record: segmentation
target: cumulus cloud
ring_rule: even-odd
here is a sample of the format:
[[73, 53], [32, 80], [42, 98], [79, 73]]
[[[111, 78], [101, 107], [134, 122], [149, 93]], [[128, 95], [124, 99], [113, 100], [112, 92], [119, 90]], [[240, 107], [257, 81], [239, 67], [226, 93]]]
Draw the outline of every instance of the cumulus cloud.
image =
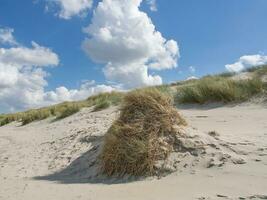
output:
[[110, 92], [114, 90], [115, 88], [111, 86], [105, 85], [100, 85], [82, 84], [80, 88], [78, 89], [72, 89], [70, 90], [63, 86], [61, 87], [56, 88], [56, 90], [54, 91], [50, 91], [45, 93], [44, 98], [44, 102], [45, 100], [46, 104], [51, 104], [49, 103], [53, 102], [72, 101], [84, 99], [90, 96], [100, 93], [106, 92]]
[[247, 68], [255, 66], [263, 65], [267, 64], [267, 56], [261, 55], [255, 54], [257, 55], [247, 55], [240, 57], [238, 61], [232, 64], [229, 64], [225, 66], [228, 71], [233, 72], [239, 72]]
[[58, 64], [59, 62], [58, 56], [48, 48], [43, 47], [34, 42], [32, 42], [32, 48], [22, 47], [24, 46], [13, 47], [8, 49], [4, 48], [0, 48], [0, 63], [10, 65], [19, 66], [17, 67], [26, 66], [54, 66]]
[[45, 70], [46, 67], [57, 66], [59, 63], [59, 59], [56, 53], [55, 53], [49, 48], [41, 46], [34, 42], [32, 42], [32, 47], [19, 46], [7, 48], [0, 48], [0, 112], [14, 111], [44, 106], [65, 101], [85, 99], [89, 96], [102, 92], [109, 92], [115, 89], [111, 86], [101, 85], [96, 85], [94, 81], [86, 81], [77, 89], [68, 89], [63, 86], [55, 89], [55, 91], [45, 91], [45, 88], [48, 84], [46, 80], [48, 74]]
[[128, 64], [123, 65], [121, 64], [117, 65], [113, 64], [109, 64], [105, 67], [104, 72], [105, 75], [108, 80], [112, 80], [120, 84], [122, 84], [122, 87], [126, 88], [141, 87], [141, 86], [158, 85], [162, 84], [162, 79], [161, 77], [157, 75], [153, 76], [148, 74], [148, 66], [147, 66], [142, 63], [130, 63]]
[[88, 10], [92, 7], [93, 1], [94, 0], [46, 0], [48, 3], [47, 7], [45, 8], [49, 10], [50, 5], [51, 6], [55, 6], [59, 8], [59, 10], [57, 14], [58, 17], [65, 19], [69, 19], [73, 17], [74, 16], [84, 16], [86, 15]]
[[40, 46], [35, 43], [32, 43], [34, 47], [30, 48], [21, 46], [6, 48], [0, 48], [0, 81], [1, 79], [0, 88], [0, 105], [1, 111], [12, 111], [14, 110], [28, 108], [40, 105], [43, 103], [44, 88], [47, 84], [45, 78], [48, 74], [40, 67], [49, 66], [54, 66], [58, 65], [59, 61], [58, 56], [51, 50], [47, 48]]
[[157, 10], [156, 0], [146, 0], [146, 1], [149, 6], [150, 10], [156, 12]]
[[10, 28], [0, 28], [0, 44], [15, 45], [17, 45], [17, 43], [13, 36], [13, 34], [14, 30]]
[[150, 18], [138, 8], [143, 0], [104, 0], [99, 3], [94, 13], [91, 24], [83, 30], [88, 34], [88, 38], [84, 40], [82, 47], [93, 61], [106, 64], [104, 69], [104, 73], [107, 79], [121, 84], [127, 88], [138, 87], [146, 85], [157, 85], [162, 84], [162, 80], [160, 76], [149, 74], [149, 70], [161, 70], [173, 68], [177, 66], [177, 60], [179, 57], [179, 49], [175, 40], [166, 40], [156, 29]]

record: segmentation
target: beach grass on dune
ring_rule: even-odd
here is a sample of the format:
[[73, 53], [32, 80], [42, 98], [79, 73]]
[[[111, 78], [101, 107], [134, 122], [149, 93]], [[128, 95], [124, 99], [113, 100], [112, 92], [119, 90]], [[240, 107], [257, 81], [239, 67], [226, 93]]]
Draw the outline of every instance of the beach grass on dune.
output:
[[123, 94], [124, 93], [117, 92], [114, 92], [110, 93], [103, 93], [96, 96], [89, 97], [88, 100], [91, 101], [92, 101], [92, 105], [94, 106], [94, 110], [92, 111], [99, 111], [107, 108], [111, 106], [112, 105], [119, 105], [122, 100]]
[[256, 72], [260, 74], [267, 74], [267, 65], [262, 65], [258, 66], [254, 66], [249, 68], [247, 68], [243, 71], [248, 72]]
[[199, 80], [191, 84], [180, 87], [177, 90], [176, 101], [183, 104], [188, 103], [197, 103], [202, 104], [212, 102], [221, 102], [225, 103], [246, 101], [253, 96], [258, 94], [262, 92], [264, 88], [264, 84], [260, 79], [256, 78], [245, 80], [233, 80], [229, 78], [216, 76], [214, 77], [206, 77]]
[[114, 176], [133, 175], [137, 176], [142, 175], [151, 175], [155, 173], [154, 165], [157, 160], [164, 159], [168, 156], [171, 150], [171, 146], [167, 142], [160, 140], [160, 137], [170, 134], [173, 134], [173, 124], [186, 125], [185, 120], [181, 117], [173, 106], [171, 98], [158, 90], [149, 88], [149, 89], [136, 90], [129, 93], [125, 96], [121, 106], [121, 111], [119, 119], [115, 121], [105, 136], [103, 150], [99, 157], [103, 173], [109, 176], [116, 175]]
[[3, 115], [0, 120], [0, 126], [3, 126], [10, 123], [14, 121], [19, 121], [21, 119], [20, 115], [21, 117], [20, 113], [16, 113], [18, 114], [11, 114]]
[[62, 119], [72, 115], [80, 111], [81, 107], [78, 107], [80, 106], [73, 104], [75, 105], [70, 105], [66, 107], [65, 108], [63, 111], [58, 114], [57, 115], [56, 120]]
[[96, 112], [107, 108], [110, 107], [111, 103], [109, 100], [101, 100], [103, 101], [98, 101], [96, 105], [94, 107], [93, 111]]
[[[210, 75], [197, 80], [180, 81], [171, 85], [163, 85], [144, 88], [138, 90], [156, 89], [162, 93], [163, 93], [171, 98], [175, 97], [175, 102], [180, 104], [193, 103], [197, 103], [202, 104], [212, 102], [224, 102], [222, 103], [240, 102], [245, 101], [256, 95], [263, 93], [266, 94], [267, 88], [267, 83], [262, 81], [267, 75], [267, 65], [259, 66], [246, 69], [246, 72], [252, 73], [252, 79], [246, 80], [233, 80], [230, 78], [236, 74], [227, 72], [212, 76]], [[38, 109], [33, 109], [28, 111], [9, 114], [0, 114], [0, 126], [8, 124], [14, 121], [18, 121], [25, 125], [31, 123], [31, 122], [45, 119], [49, 117], [56, 117], [56, 119], [62, 119], [74, 114], [82, 109], [82, 108], [94, 106], [93, 111], [99, 111], [107, 108], [113, 105], [119, 105], [126, 93], [120, 92], [112, 92], [108, 93], [103, 93], [90, 97], [84, 101], [64, 102], [59, 104]], [[176, 87], [177, 92], [174, 91]]]
[[27, 112], [23, 114], [22, 115], [21, 119], [22, 125], [25, 125], [30, 123], [34, 121], [42, 120], [48, 118], [50, 115], [51, 117], [51, 112], [47, 109], [44, 109], [40, 110], [34, 110]]
[[261, 76], [267, 75], [267, 65], [263, 65], [265, 66], [258, 67], [256, 71], [255, 70], [255, 75], [258, 77], [263, 77]]
[[228, 77], [232, 77], [237, 73], [231, 72], [225, 72], [221, 73], [215, 76], [227, 78]]
[[[56, 117], [56, 120], [62, 119], [66, 117], [70, 116], [76, 113], [82, 109], [83, 108], [87, 107], [98, 106], [98, 110], [104, 109], [112, 105], [118, 105], [121, 101], [123, 97], [124, 93], [120, 92], [111, 92], [109, 93], [102, 93], [98, 95], [92, 96], [87, 99], [82, 101], [70, 102], [66, 102], [51, 106], [38, 109], [33, 109], [28, 111], [10, 114], [5, 114], [1, 115], [0, 120], [0, 126], [3, 126], [10, 123], [15, 121], [22, 122], [22, 126], [30, 123], [36, 121], [42, 120], [52, 116]], [[106, 102], [104, 101], [109, 101], [108, 105], [103, 106], [103, 102]]]

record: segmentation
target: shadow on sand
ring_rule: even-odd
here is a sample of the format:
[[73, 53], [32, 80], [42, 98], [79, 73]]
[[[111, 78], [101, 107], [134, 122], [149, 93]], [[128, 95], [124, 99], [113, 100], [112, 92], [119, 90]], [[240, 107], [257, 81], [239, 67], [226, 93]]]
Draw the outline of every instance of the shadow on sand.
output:
[[92, 148], [83, 154], [72, 162], [65, 168], [61, 170], [48, 175], [35, 177], [32, 179], [39, 180], [52, 181], [64, 184], [82, 184], [86, 183], [99, 184], [114, 184], [127, 183], [141, 180], [140, 178], [125, 176], [120, 178], [116, 177], [108, 177], [101, 174], [99, 165], [98, 158], [103, 142], [103, 136], [101, 137], [86, 138], [84, 142], [91, 143]]

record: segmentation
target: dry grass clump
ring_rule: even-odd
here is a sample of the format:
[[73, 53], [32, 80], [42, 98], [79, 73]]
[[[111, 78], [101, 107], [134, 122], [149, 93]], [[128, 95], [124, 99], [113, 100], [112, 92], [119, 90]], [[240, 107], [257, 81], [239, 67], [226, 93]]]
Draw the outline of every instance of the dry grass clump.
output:
[[156, 89], [146, 89], [144, 90], [136, 90], [127, 94], [123, 100], [119, 119], [113, 123], [105, 137], [105, 140], [102, 152], [100, 155], [101, 166], [104, 174], [107, 174], [108, 176], [115, 175], [121, 176], [126, 174], [138, 176], [143, 175], [152, 175], [156, 173], [155, 164], [157, 160], [165, 160], [168, 156], [172, 149], [174, 141], [174, 137], [177, 133], [174, 129], [174, 125], [186, 125], [185, 120], [178, 114], [177, 110], [173, 107], [171, 98], [165, 95]]
[[218, 77], [208, 77], [201, 79], [190, 85], [186, 85], [177, 89], [177, 94], [176, 98], [179, 103], [199, 103], [201, 104], [211, 102], [224, 102], [224, 103], [245, 101], [253, 96], [262, 92], [264, 88], [264, 86], [261, 80], [256, 78], [248, 80], [233, 80], [228, 78], [222, 77]]

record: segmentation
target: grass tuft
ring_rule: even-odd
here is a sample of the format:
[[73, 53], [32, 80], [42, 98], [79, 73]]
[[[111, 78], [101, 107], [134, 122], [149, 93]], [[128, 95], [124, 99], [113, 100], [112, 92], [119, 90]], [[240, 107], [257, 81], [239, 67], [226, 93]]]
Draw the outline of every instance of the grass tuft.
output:
[[32, 110], [27, 112], [23, 114], [22, 115], [21, 119], [22, 123], [22, 125], [25, 125], [30, 123], [34, 121], [37, 121], [42, 120], [47, 118], [52, 115], [51, 114], [49, 111], [50, 110], [43, 109], [39, 109], [41, 110]]
[[233, 102], [241, 102], [247, 100], [253, 96], [262, 92], [264, 87], [264, 86], [261, 80], [256, 78], [249, 80], [240, 80], [238, 81], [223, 77], [206, 77], [192, 84], [181, 87], [177, 89], [177, 94], [176, 98], [178, 103], [197, 103], [202, 104], [212, 102], [222, 102], [226, 103]]
[[58, 120], [63, 119], [72, 115], [80, 111], [81, 108], [77, 105], [73, 104], [74, 105], [69, 105], [65, 107], [62, 111], [63, 112], [59, 112], [57, 115], [56, 120]]
[[20, 118], [20, 114], [18, 113], [19, 114], [14, 114], [2, 115], [0, 119], [0, 126], [3, 126], [8, 124], [14, 121], [18, 121]]
[[95, 106], [93, 110], [95, 112], [103, 110], [110, 107], [111, 103], [110, 101], [106, 100], [101, 100], [103, 101], [98, 101]]
[[115, 121], [105, 136], [104, 146], [99, 158], [100, 158], [103, 173], [109, 176], [115, 175], [122, 176], [126, 174], [138, 176], [143, 175], [152, 175], [156, 173], [155, 168], [156, 161], [163, 160], [167, 158], [172, 149], [172, 141], [170, 137], [177, 133], [173, 129], [173, 125], [186, 125], [185, 120], [179, 115], [177, 111], [172, 105], [172, 99], [168, 96], [156, 89], [144, 89], [142, 90], [136, 90], [127, 94], [123, 100], [119, 119]]

